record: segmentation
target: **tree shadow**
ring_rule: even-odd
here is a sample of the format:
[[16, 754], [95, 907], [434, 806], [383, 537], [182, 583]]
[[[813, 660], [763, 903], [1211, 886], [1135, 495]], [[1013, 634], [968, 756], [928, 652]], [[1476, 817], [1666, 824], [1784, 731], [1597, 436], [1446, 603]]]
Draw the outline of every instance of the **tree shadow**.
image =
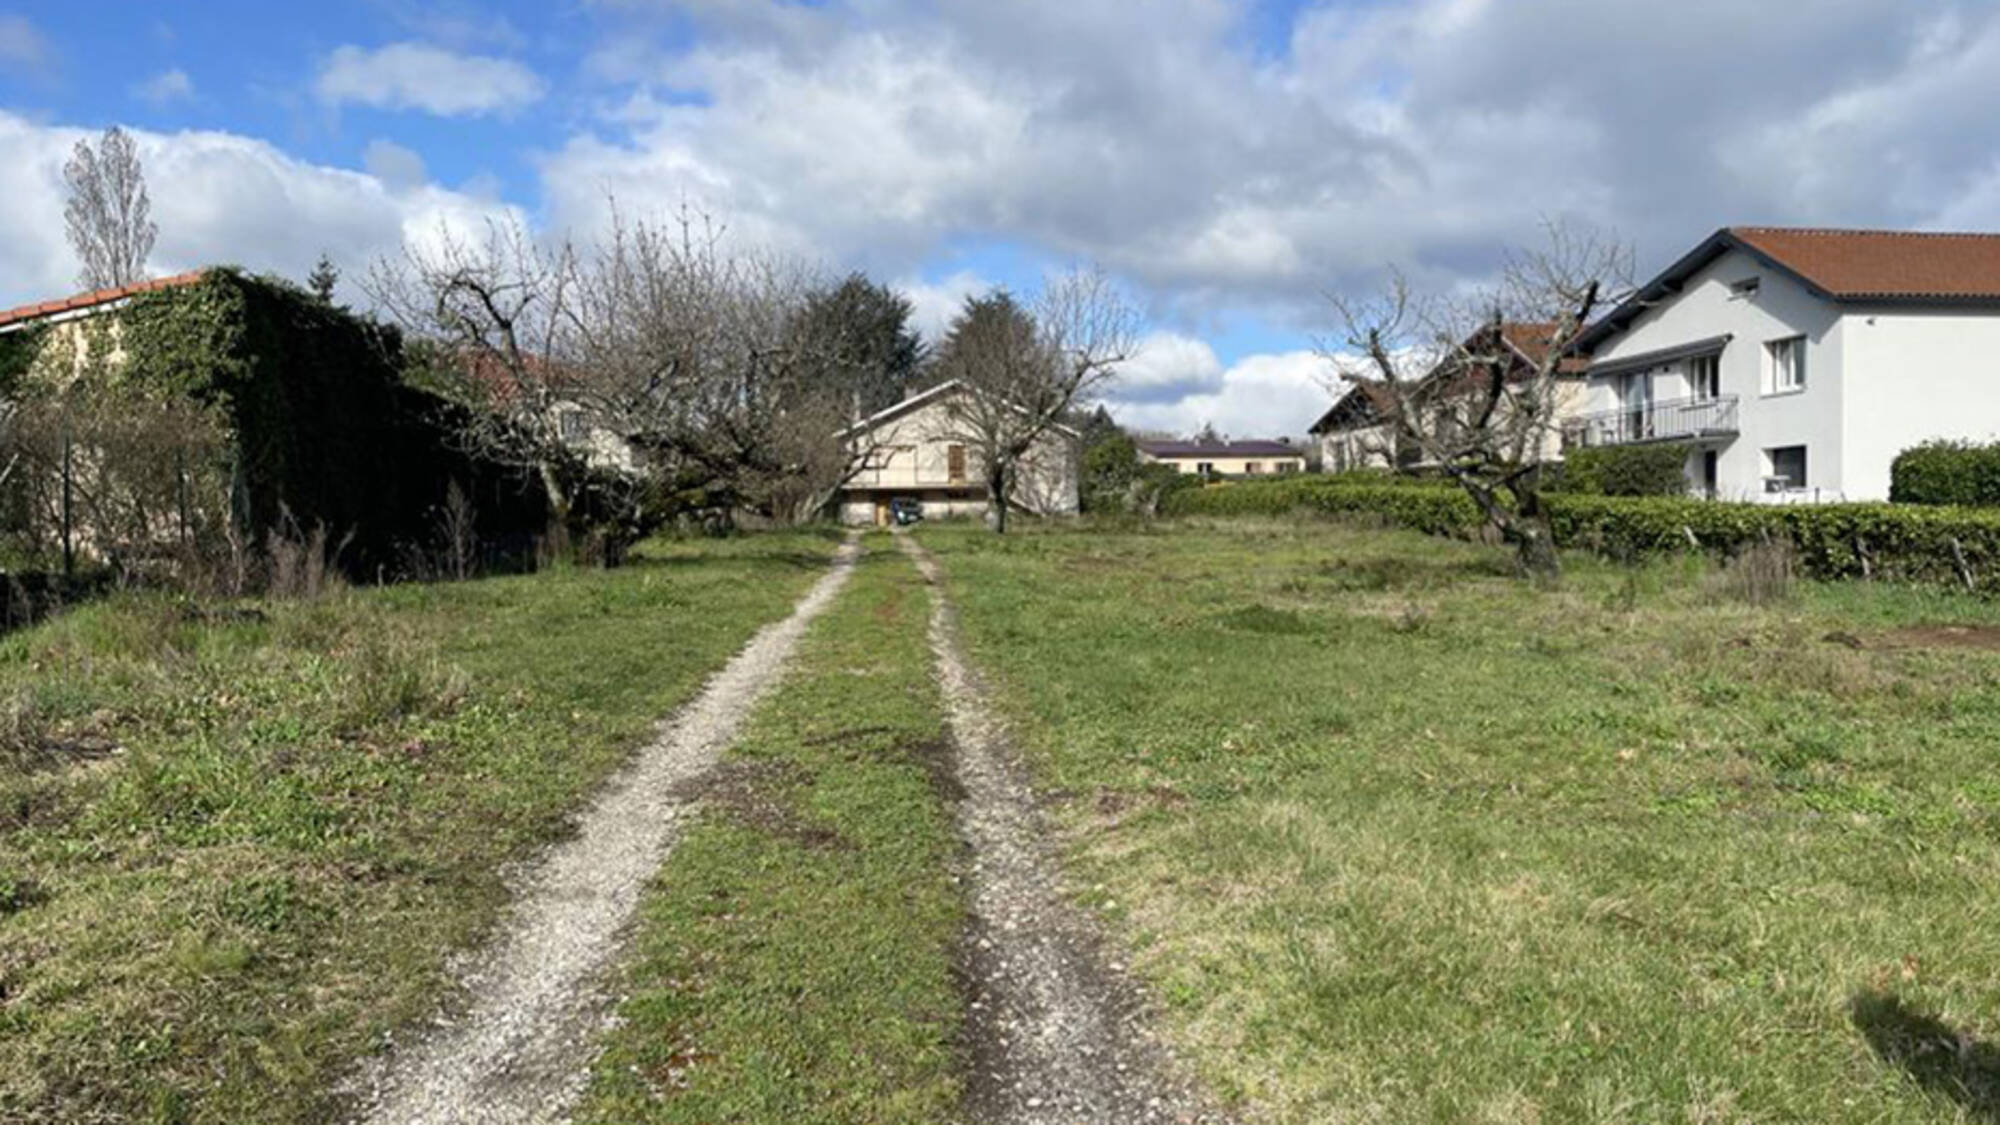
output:
[[1973, 1038], [1970, 1034], [1905, 1005], [1900, 998], [1885, 992], [1870, 990], [1856, 994], [1850, 1004], [1851, 1019], [1880, 1059], [1904, 1071], [1921, 1086], [1960, 1105], [1976, 1121], [2000, 1123], [2000, 1046]]

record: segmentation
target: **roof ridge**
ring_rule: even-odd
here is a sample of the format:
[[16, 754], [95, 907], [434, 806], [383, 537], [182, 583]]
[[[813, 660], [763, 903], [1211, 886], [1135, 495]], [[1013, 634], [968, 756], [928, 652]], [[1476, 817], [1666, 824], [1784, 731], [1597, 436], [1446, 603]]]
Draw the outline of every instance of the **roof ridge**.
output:
[[1839, 236], [1843, 237], [1864, 236], [1902, 238], [1961, 238], [2000, 239], [2000, 231], [1941, 231], [1848, 227], [1801, 227], [1738, 225], [1725, 228], [1733, 233], [1765, 233], [1816, 236]]

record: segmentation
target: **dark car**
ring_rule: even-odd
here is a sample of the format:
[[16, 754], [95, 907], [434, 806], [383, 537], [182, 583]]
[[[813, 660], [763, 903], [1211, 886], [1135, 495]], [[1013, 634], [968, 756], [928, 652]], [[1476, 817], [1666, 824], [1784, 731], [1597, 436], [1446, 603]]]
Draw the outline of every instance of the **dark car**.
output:
[[900, 526], [908, 526], [924, 519], [921, 502], [915, 498], [897, 497], [890, 500], [890, 516], [893, 522]]

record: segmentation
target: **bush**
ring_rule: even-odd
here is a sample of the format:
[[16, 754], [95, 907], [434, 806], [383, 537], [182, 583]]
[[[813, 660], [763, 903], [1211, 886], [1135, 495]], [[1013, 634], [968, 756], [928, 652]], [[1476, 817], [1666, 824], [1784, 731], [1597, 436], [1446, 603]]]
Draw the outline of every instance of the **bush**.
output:
[[[1961, 507], [1901, 506], [1879, 503], [1824, 505], [1767, 505], [1717, 502], [1675, 497], [1618, 497], [1557, 493], [1544, 496], [1557, 544], [1624, 560], [1696, 549], [1731, 559], [1754, 547], [1782, 540], [1790, 542], [1799, 575], [1823, 579], [1866, 577], [1944, 583], [2000, 592], [2000, 511]], [[1375, 516], [1395, 525], [1436, 535], [1470, 537], [1482, 531], [1484, 521], [1468, 497], [1458, 488], [1362, 485], [1322, 478], [1302, 478], [1279, 485], [1250, 488], [1227, 485], [1178, 494], [1162, 505], [1162, 515], [1280, 515], [1301, 511]]]
[[1890, 499], [1894, 503], [1978, 506], [2000, 506], [2000, 444], [1979, 444], [1939, 440], [1918, 445], [1899, 454], [1892, 464]]
[[1643, 445], [1597, 447], [1574, 450], [1566, 454], [1560, 470], [1559, 486], [1562, 491], [1581, 494], [1613, 496], [1682, 496], [1687, 492], [1686, 463], [1690, 447], [1682, 442]]

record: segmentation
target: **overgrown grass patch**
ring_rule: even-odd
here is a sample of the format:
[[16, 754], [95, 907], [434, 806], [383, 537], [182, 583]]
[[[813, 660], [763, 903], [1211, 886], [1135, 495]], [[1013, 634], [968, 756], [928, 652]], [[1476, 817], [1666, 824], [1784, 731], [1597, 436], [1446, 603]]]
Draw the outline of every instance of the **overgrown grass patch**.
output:
[[811, 630], [787, 679], [755, 714], [743, 739], [701, 789], [705, 811], [664, 866], [641, 911], [636, 962], [619, 986], [627, 996], [581, 1120], [605, 1122], [928, 1123], [952, 1119], [959, 1093], [953, 1046], [961, 1015], [950, 969], [964, 911], [956, 884], [943, 718], [924, 637], [928, 604], [911, 564], [878, 536], [840, 600]]
[[[2000, 860], [2000, 652], [1927, 643], [1912, 627], [1992, 626], [1995, 605], [1930, 589], [1796, 582], [1784, 598], [1723, 597], [1704, 563], [1679, 558], [1632, 569], [1571, 557], [1562, 586], [1545, 592], [1507, 576], [1504, 553], [1477, 545], [1314, 522], [1168, 524], [1168, 534], [1038, 531], [1002, 538], [941, 528], [920, 533], [941, 554], [975, 660], [990, 672], [1045, 787], [1071, 796], [1062, 817], [1083, 884], [1102, 884], [1183, 1049], [1215, 1088], [1272, 1121], [1735, 1121], [1952, 1122], [2000, 1115]], [[1077, 567], [1077, 556], [1130, 562]]]
[[263, 1122], [323, 1121], [336, 1114], [339, 1079], [391, 1029], [425, 1013], [441, 998], [448, 954], [476, 940], [506, 900], [504, 866], [565, 833], [571, 812], [650, 730], [763, 624], [782, 615], [823, 569], [833, 540], [806, 534], [659, 545], [629, 568], [338, 593], [317, 601], [203, 607], [155, 596], [118, 596], [0, 640], [0, 1120]]

